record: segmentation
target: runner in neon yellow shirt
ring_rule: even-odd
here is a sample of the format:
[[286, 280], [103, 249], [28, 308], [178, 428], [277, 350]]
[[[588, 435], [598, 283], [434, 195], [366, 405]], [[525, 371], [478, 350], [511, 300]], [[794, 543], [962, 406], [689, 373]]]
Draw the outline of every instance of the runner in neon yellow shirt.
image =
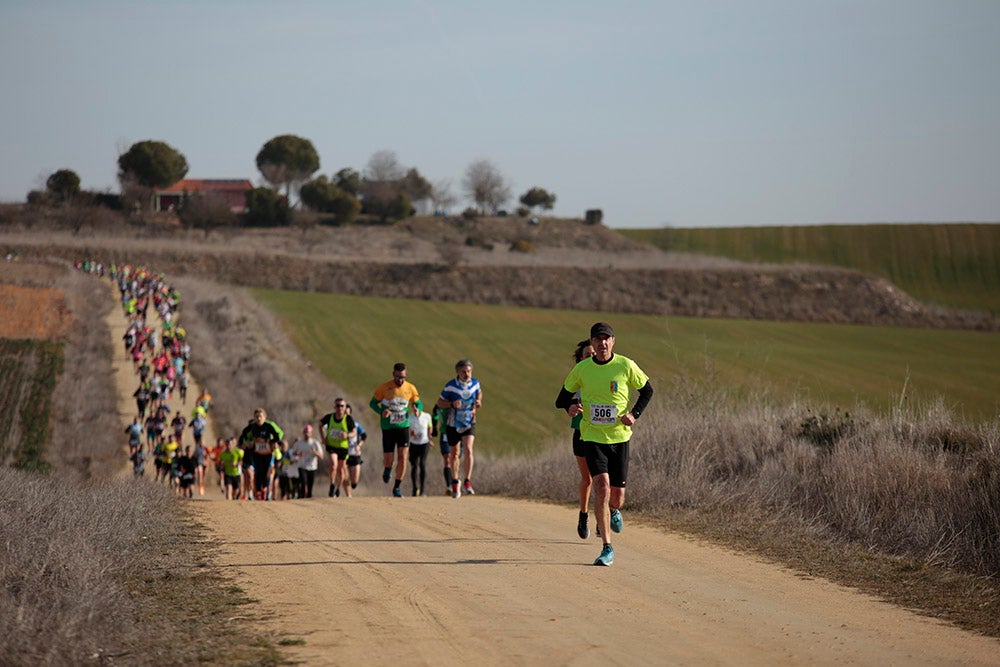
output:
[[[623, 523], [620, 510], [624, 501], [629, 459], [628, 448], [632, 427], [647, 405], [653, 393], [648, 377], [631, 359], [613, 353], [615, 338], [611, 324], [599, 322], [591, 326], [590, 341], [595, 355], [578, 363], [570, 372], [556, 401], [556, 407], [566, 410], [571, 417], [582, 415], [580, 430], [595, 494], [595, 517], [604, 545], [601, 554], [593, 564], [608, 566], [613, 563], [614, 553], [610, 540], [610, 532], [621, 533]], [[637, 389], [640, 395], [632, 409], [628, 409], [630, 389]], [[578, 400], [573, 396], [578, 390], [580, 395]]]
[[241, 466], [244, 454], [244, 451], [236, 446], [237, 443], [235, 438], [227, 441], [225, 449], [217, 455], [224, 476], [225, 484], [226, 500], [232, 500], [238, 498], [241, 485]]
[[326, 451], [329, 455], [329, 468], [330, 478], [329, 497], [339, 497], [341, 488], [343, 489], [346, 497], [351, 497], [352, 493], [347, 466], [350, 439], [357, 437], [357, 428], [352, 416], [347, 412], [347, 404], [345, 398], [337, 397], [334, 402], [334, 411], [321, 417], [319, 423], [321, 438], [325, 444]]

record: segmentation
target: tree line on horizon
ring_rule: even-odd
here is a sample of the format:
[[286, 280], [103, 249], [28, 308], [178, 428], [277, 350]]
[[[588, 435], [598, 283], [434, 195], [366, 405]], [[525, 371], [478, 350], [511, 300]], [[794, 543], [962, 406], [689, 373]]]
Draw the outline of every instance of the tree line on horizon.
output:
[[[262, 178], [269, 186], [257, 186], [248, 191], [243, 222], [251, 226], [286, 225], [291, 222], [294, 196], [301, 207], [325, 216], [335, 224], [350, 223], [363, 214], [383, 222], [398, 220], [417, 213], [415, 206], [422, 202], [429, 203], [435, 214], [446, 213], [460, 202], [449, 180], [430, 182], [414, 167], [405, 167], [392, 150], [376, 150], [362, 171], [347, 166], [328, 176], [319, 174], [320, 156], [309, 139], [285, 133], [268, 140], [256, 154], [256, 164]], [[26, 197], [29, 204], [46, 205], [94, 204], [138, 212], [152, 210], [154, 192], [180, 182], [188, 173], [188, 161], [181, 152], [163, 141], [147, 140], [135, 143], [118, 157], [118, 177], [121, 187], [121, 195], [82, 191], [80, 177], [70, 168], [59, 169], [47, 177], [45, 191], [34, 190]], [[481, 215], [506, 215], [504, 208], [512, 198], [512, 187], [509, 180], [489, 159], [478, 159], [467, 165], [462, 182], [462, 193], [472, 205], [462, 213], [466, 218]], [[196, 227], [207, 227], [228, 222], [234, 217], [223, 201], [209, 193], [196, 197], [187, 195], [177, 211], [182, 221]], [[552, 210], [557, 196], [540, 186], [532, 186], [519, 197], [518, 216], [527, 217], [537, 209]]]

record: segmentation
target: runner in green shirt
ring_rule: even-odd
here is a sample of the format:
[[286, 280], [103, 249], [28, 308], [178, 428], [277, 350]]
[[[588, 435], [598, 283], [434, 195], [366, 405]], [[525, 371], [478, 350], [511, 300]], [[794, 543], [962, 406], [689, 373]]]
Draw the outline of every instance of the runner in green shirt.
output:
[[241, 466], [244, 454], [244, 450], [236, 446], [236, 438], [228, 439], [225, 450], [218, 454], [218, 460], [224, 474], [226, 498], [228, 500], [238, 499], [239, 491], [241, 484]]
[[388, 483], [391, 478], [394, 455], [396, 468], [393, 496], [402, 498], [401, 483], [404, 478], [409, 449], [409, 413], [411, 404], [423, 409], [417, 388], [407, 380], [407, 369], [405, 363], [399, 362], [393, 366], [392, 380], [381, 384], [376, 388], [369, 404], [372, 410], [381, 416], [380, 424], [382, 432], [383, 460], [383, 482]]

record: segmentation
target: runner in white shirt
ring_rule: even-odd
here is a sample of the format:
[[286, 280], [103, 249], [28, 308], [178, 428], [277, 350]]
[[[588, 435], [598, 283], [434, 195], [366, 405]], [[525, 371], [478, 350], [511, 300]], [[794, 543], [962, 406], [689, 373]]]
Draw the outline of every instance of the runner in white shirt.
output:
[[412, 496], [423, 496], [424, 488], [426, 477], [426, 462], [428, 450], [431, 445], [432, 418], [430, 414], [419, 409], [415, 404], [411, 404], [411, 416], [409, 430], [409, 460], [411, 467], [411, 478], [413, 485]]
[[298, 460], [299, 478], [299, 498], [312, 498], [312, 493], [315, 476], [318, 466], [318, 460], [324, 457], [324, 452], [321, 444], [313, 435], [313, 427], [307, 423], [303, 428], [302, 436], [296, 440], [291, 449], [293, 457]]

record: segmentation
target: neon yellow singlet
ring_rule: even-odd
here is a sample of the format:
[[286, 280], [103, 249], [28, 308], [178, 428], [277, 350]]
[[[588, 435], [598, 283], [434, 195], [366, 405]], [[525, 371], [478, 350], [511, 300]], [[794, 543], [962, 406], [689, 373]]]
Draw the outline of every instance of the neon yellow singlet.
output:
[[328, 420], [327, 427], [326, 443], [329, 447], [337, 449], [346, 449], [350, 446], [348, 438], [336, 438], [332, 436], [332, 431], [340, 431], [347, 432], [347, 421], [348, 415], [345, 413], [341, 420], [336, 421], [335, 417], [331, 415], [330, 419]]

